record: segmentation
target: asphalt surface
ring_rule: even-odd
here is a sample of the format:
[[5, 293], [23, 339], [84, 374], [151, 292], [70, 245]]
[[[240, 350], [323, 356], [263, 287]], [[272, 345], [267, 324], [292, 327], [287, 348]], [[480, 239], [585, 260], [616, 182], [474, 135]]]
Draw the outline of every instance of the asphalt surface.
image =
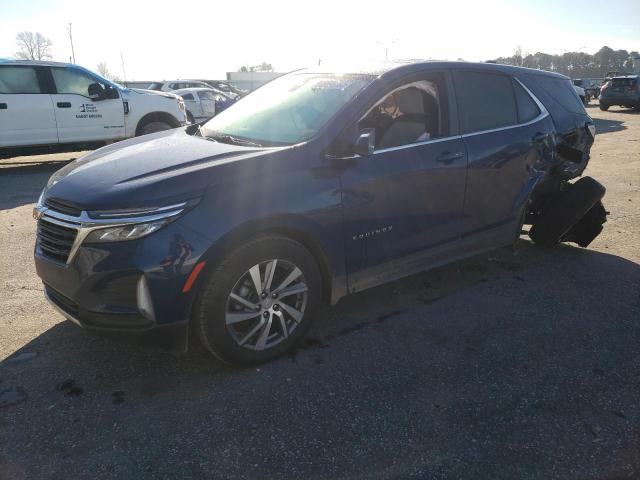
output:
[[0, 162], [0, 479], [62, 478], [83, 479], [110, 478], [281, 478], [586, 479], [640, 479], [640, 137], [640, 115], [613, 109], [606, 113], [590, 107], [599, 131], [588, 173], [607, 185], [606, 207], [611, 213], [603, 234], [586, 250], [571, 245], [547, 250], [534, 247], [524, 236], [516, 245], [348, 297], [331, 309], [326, 309], [302, 347], [293, 354], [257, 368], [233, 368], [220, 365], [199, 348], [180, 358], [144, 344], [91, 336], [57, 314], [45, 302], [31, 261], [35, 226], [29, 214], [44, 182], [70, 156], [26, 158]]

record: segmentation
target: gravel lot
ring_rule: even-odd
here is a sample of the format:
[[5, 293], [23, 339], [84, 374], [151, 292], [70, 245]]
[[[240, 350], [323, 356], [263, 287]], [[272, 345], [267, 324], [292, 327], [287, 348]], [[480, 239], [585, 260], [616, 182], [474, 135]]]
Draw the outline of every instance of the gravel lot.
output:
[[30, 211], [49, 175], [77, 154], [0, 160], [0, 479], [65, 478], [306, 478], [607, 479], [640, 478], [640, 150], [640, 114], [616, 108], [604, 113], [592, 105], [588, 111], [596, 119], [598, 135], [587, 173], [607, 185], [606, 206], [611, 213], [603, 234], [587, 249], [569, 246], [544, 251], [523, 238], [514, 249], [503, 249], [349, 297], [325, 312], [301, 350], [257, 369], [228, 368], [215, 362], [199, 349], [179, 358], [150, 346], [92, 336], [61, 317], [46, 304], [32, 262], [35, 224]]

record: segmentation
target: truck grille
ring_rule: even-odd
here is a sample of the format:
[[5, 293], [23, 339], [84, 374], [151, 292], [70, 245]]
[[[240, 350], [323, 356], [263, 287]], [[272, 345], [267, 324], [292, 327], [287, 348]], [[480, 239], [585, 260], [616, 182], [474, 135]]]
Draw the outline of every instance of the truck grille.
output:
[[63, 263], [67, 262], [71, 250], [77, 234], [77, 230], [73, 228], [64, 227], [48, 221], [42, 217], [38, 222], [37, 235], [37, 241], [43, 256], [52, 260]]

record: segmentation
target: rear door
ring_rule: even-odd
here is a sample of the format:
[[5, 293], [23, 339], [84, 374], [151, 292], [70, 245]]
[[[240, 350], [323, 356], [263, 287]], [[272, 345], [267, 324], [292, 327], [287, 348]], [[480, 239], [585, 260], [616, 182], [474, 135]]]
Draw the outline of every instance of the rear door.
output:
[[42, 74], [43, 67], [39, 67], [23, 65], [0, 65], [0, 147], [56, 144], [58, 140], [56, 125], [51, 95], [47, 92], [47, 87]]
[[464, 211], [464, 234], [469, 235], [486, 232], [493, 243], [508, 243], [514, 239], [532, 186], [536, 179], [534, 167], [553, 131], [553, 124], [545, 109], [518, 80], [500, 73], [472, 70], [456, 70], [453, 74], [457, 100], [460, 129], [469, 157], [469, 164]]
[[59, 143], [68, 143], [119, 139], [125, 137], [124, 113], [123, 102], [117, 89], [118, 98], [94, 100], [89, 97], [88, 89], [91, 84], [98, 83], [105, 87], [105, 83], [100, 79], [83, 70], [71, 66], [67, 67], [51, 67], [50, 69], [56, 91], [52, 97], [58, 130]]
[[197, 94], [199, 98], [202, 110], [202, 115], [207, 118], [213, 117], [216, 113], [216, 98], [215, 94], [211, 91], [198, 91]]

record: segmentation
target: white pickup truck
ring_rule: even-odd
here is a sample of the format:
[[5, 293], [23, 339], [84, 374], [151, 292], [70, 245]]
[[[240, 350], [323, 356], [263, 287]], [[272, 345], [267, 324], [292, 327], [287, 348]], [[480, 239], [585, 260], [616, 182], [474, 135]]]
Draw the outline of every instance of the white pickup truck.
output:
[[183, 100], [175, 94], [122, 87], [80, 66], [55, 62], [8, 60], [0, 60], [0, 157], [91, 148], [135, 136], [181, 126], [187, 124], [186, 112]]

